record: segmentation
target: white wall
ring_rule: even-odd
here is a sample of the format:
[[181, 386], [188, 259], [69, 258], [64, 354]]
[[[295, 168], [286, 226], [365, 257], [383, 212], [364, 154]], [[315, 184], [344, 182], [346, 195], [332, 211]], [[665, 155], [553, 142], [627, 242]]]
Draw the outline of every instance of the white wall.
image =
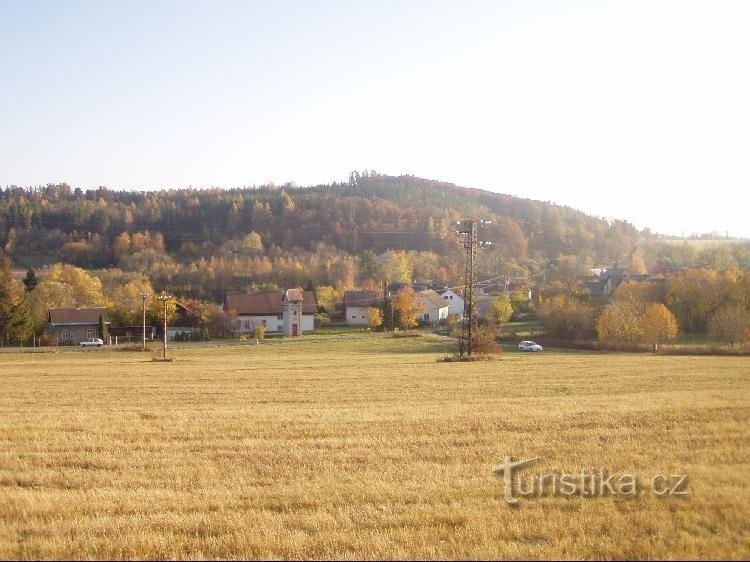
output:
[[446, 304], [450, 305], [449, 314], [456, 314], [461, 315], [463, 314], [464, 302], [461, 296], [450, 290], [445, 292], [442, 296]]
[[266, 332], [281, 332], [283, 328], [283, 319], [277, 317], [277, 315], [238, 315], [235, 325], [235, 330], [241, 332], [252, 332], [254, 326], [261, 325], [265, 319]]
[[348, 325], [368, 325], [369, 321], [367, 315], [367, 311], [369, 307], [346, 306], [346, 320]]

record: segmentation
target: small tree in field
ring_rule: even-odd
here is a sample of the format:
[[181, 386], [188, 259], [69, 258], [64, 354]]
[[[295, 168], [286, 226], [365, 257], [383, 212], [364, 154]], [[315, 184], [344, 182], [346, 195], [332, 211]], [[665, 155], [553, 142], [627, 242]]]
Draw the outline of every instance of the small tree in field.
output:
[[260, 340], [264, 339], [266, 331], [266, 327], [262, 324], [258, 324], [253, 327], [253, 336], [256, 340]]
[[740, 304], [728, 305], [721, 308], [710, 317], [708, 325], [708, 334], [732, 345], [743, 342], [746, 338], [750, 337], [750, 315], [747, 310]]
[[366, 312], [368, 321], [368, 326], [372, 329], [376, 329], [383, 325], [384, 321], [384, 315], [381, 309], [376, 307], [369, 307]]
[[655, 352], [659, 344], [675, 338], [678, 332], [678, 327], [676, 319], [669, 309], [662, 304], [651, 304], [646, 309], [640, 321], [642, 336], [643, 340], [653, 346]]

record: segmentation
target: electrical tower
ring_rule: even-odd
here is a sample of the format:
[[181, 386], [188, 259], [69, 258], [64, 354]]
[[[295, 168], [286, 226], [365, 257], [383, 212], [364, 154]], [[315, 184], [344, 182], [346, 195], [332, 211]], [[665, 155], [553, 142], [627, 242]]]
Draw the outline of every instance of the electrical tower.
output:
[[479, 242], [479, 226], [484, 227], [491, 222], [483, 220], [466, 219], [457, 223], [459, 227], [457, 233], [463, 236], [464, 260], [464, 290], [463, 294], [464, 306], [461, 335], [459, 342], [459, 357], [471, 356], [475, 342], [478, 325], [477, 292], [477, 254], [478, 248], [487, 246], [492, 243]]

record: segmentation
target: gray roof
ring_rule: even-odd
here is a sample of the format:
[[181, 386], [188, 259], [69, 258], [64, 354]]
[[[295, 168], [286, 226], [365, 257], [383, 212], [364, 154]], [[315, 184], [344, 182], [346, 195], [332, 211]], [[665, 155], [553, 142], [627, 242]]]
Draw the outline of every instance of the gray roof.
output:
[[87, 307], [85, 308], [53, 308], [49, 309], [48, 320], [50, 324], [57, 325], [71, 325], [98, 324], [101, 315], [105, 323], [110, 323], [108, 315], [108, 311], [106, 307]]

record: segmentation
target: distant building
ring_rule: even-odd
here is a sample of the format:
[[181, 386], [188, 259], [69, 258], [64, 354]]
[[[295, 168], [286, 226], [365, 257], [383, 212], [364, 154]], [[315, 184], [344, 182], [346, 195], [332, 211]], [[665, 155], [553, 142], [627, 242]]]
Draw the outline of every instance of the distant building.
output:
[[313, 292], [293, 289], [287, 291], [280, 291], [256, 293], [227, 294], [223, 307], [224, 313], [236, 313], [234, 333], [252, 333], [255, 327], [263, 325], [268, 333], [280, 333], [291, 336], [314, 331], [314, 316], [317, 310]]
[[447, 318], [449, 314], [450, 306], [436, 291], [430, 289], [418, 292], [415, 296], [422, 309], [418, 315], [418, 320], [427, 323], [436, 323]]
[[51, 308], [48, 312], [47, 334], [49, 338], [63, 344], [75, 345], [82, 341], [102, 337], [100, 333], [100, 317], [108, 330], [110, 323], [107, 307], [89, 307], [87, 308]]
[[665, 282], [665, 278], [661, 276], [654, 276], [647, 274], [633, 274], [627, 273], [624, 267], [614, 266], [610, 268], [598, 270], [592, 270], [592, 275], [583, 279], [583, 285], [588, 288], [592, 297], [601, 298], [608, 302], [621, 283], [631, 281], [653, 283], [661, 283]]
[[451, 289], [445, 289], [437, 292], [449, 306], [449, 315], [463, 315], [464, 307], [464, 301], [460, 294], [456, 293]]
[[385, 301], [382, 293], [375, 291], [346, 291], [344, 295], [344, 301], [343, 306], [344, 308], [346, 321], [348, 325], [365, 326], [369, 324], [369, 318], [367, 313], [367, 309], [373, 307], [381, 307]]

